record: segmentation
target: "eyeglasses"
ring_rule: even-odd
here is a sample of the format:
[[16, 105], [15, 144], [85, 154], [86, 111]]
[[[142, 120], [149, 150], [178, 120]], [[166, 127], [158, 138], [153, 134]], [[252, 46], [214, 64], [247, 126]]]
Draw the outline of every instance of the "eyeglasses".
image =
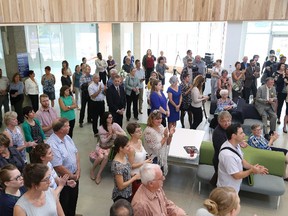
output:
[[261, 131], [263, 129], [261, 128], [258, 128], [254, 129], [254, 131]]
[[110, 117], [106, 117], [109, 119], [113, 119], [113, 116], [108, 116]]
[[45, 178], [40, 181], [41, 182], [49, 183], [50, 181], [51, 175], [49, 175], [49, 176]]
[[21, 173], [20, 175], [19, 175], [9, 181], [18, 181], [22, 179], [23, 177]]

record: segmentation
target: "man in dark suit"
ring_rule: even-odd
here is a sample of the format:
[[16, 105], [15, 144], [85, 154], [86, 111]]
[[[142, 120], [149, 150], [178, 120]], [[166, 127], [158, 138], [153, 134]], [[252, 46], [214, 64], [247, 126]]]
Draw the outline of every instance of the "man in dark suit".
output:
[[245, 55], [242, 60], [240, 71], [241, 69], [241, 71], [245, 69], [249, 66], [248, 59], [247, 55], [246, 57]]
[[113, 83], [107, 90], [107, 95], [106, 95], [108, 107], [109, 107], [109, 111], [112, 114], [114, 122], [119, 124], [122, 128], [123, 118], [123, 114], [125, 110], [126, 104], [126, 98], [124, 89], [122, 85], [120, 85], [121, 79], [122, 78], [118, 75], [117, 74], [114, 78]]
[[249, 103], [249, 99], [251, 91], [252, 89], [253, 98], [257, 97], [256, 96], [257, 90], [257, 86], [256, 82], [258, 77], [259, 79], [260, 75], [260, 67], [256, 66], [256, 62], [252, 59], [251, 58], [250, 63], [249, 67], [246, 70], [245, 74], [244, 89], [244, 96], [246, 103]]
[[260, 63], [258, 62], [259, 58], [259, 54], [258, 56], [257, 54], [253, 56], [253, 60], [255, 61], [255, 65], [259, 67], [260, 69]]

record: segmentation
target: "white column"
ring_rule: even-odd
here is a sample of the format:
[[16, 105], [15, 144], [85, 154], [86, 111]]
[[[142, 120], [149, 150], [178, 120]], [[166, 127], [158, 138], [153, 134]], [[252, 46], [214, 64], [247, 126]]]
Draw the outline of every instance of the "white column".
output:
[[[234, 67], [236, 61], [240, 61], [241, 62], [244, 49], [245, 41], [246, 34], [244, 32], [242, 27], [243, 23], [244, 22], [227, 22], [226, 29], [226, 33], [224, 50], [223, 67], [228, 70], [229, 73], [230, 71], [230, 64], [231, 66], [231, 70], [234, 71], [235, 67], [235, 65]], [[243, 40], [242, 38], [244, 38], [244, 42]], [[243, 47], [242, 49], [240, 48]]]

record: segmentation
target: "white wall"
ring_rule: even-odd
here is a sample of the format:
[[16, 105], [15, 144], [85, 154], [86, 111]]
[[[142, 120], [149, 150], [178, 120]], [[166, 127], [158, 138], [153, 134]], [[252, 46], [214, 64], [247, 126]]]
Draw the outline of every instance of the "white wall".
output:
[[240, 47], [241, 47], [243, 42], [241, 38], [242, 38], [242, 27], [243, 23], [241, 22], [227, 22], [226, 29], [225, 41], [224, 50], [223, 67], [229, 71], [230, 70], [229, 66], [231, 65], [231, 70], [234, 71], [235, 67], [235, 65], [234, 67], [236, 61], [240, 61], [242, 58], [240, 51]]

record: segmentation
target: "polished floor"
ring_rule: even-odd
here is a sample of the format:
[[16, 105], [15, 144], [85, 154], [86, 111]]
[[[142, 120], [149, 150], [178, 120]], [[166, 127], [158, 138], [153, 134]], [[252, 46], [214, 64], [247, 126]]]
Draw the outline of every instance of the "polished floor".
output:
[[[73, 138], [79, 150], [81, 157], [81, 170], [80, 191], [77, 212], [86, 216], [101, 216], [108, 215], [109, 209], [112, 204], [111, 196], [113, 185], [113, 180], [110, 171], [109, 163], [103, 174], [102, 182], [98, 185], [89, 178], [89, 169], [91, 166], [88, 156], [89, 152], [95, 148], [96, 142], [96, 138], [93, 137], [92, 129], [92, 125], [86, 123], [83, 128], [79, 128], [78, 123], [74, 129], [75, 133]], [[198, 181], [196, 175], [197, 167], [191, 167], [191, 168], [169, 165], [169, 172], [164, 183], [164, 189], [168, 198], [175, 202], [179, 206], [181, 207], [191, 216], [195, 215], [196, 210], [201, 207], [205, 198], [207, 198], [212, 188], [208, 185], [202, 185], [201, 195], [198, 192]], [[256, 215], [261, 216], [275, 215], [280, 216], [286, 216], [288, 211], [288, 206], [285, 205], [288, 201], [288, 196], [286, 192], [283, 196], [282, 195], [279, 209], [276, 210], [276, 198], [244, 192], [240, 192], [241, 204], [241, 211], [240, 215], [247, 216], [252, 216]], [[282, 126], [280, 125], [278, 129], [280, 135], [275, 145], [287, 148], [287, 134], [282, 134]], [[197, 128], [200, 129], [205, 130], [205, 135], [204, 140], [211, 140], [211, 135], [208, 123], [204, 118], [202, 124]], [[145, 122], [147, 118], [147, 114], [139, 115], [139, 122]], [[288, 191], [288, 182], [286, 182], [286, 188]], [[127, 121], [124, 121], [124, 126], [126, 126]], [[188, 123], [185, 124], [188, 128]]]
[[[114, 183], [112, 177], [110, 170], [110, 163], [105, 169], [102, 176], [102, 182], [98, 185], [90, 179], [89, 172], [91, 165], [88, 155], [95, 147], [97, 140], [93, 135], [91, 124], [85, 123], [83, 128], [80, 128], [78, 123], [75, 124], [74, 135], [73, 139], [80, 153], [81, 167], [80, 189], [77, 209], [77, 213], [86, 216], [104, 216], [109, 215], [109, 209], [113, 202], [112, 201], [111, 196]], [[212, 188], [208, 185], [202, 185], [202, 190], [200, 195], [198, 192], [198, 181], [196, 175], [197, 167], [191, 167], [191, 168], [169, 165], [169, 172], [164, 183], [164, 190], [168, 198], [186, 211], [188, 215], [193, 216], [198, 208], [201, 208], [205, 198], [207, 198]], [[276, 198], [250, 193], [246, 193], [240, 192], [241, 204], [241, 216], [252, 216], [256, 215], [261, 216], [275, 215], [280, 216], [284, 216], [288, 215], [288, 206], [285, 204], [288, 203], [288, 194], [287, 192], [282, 196], [279, 209], [276, 209]], [[278, 140], [276, 141], [275, 146], [288, 148], [287, 134], [283, 134], [282, 129], [283, 125], [278, 125], [277, 129], [280, 135]], [[208, 123], [203, 117], [203, 121], [198, 129], [206, 131], [205, 132], [204, 140], [211, 140], [211, 134]], [[146, 123], [147, 119], [147, 114], [145, 113], [139, 116], [139, 123]], [[77, 115], [76, 122], [78, 122], [79, 111], [77, 110]], [[124, 128], [126, 127], [127, 123], [124, 117]], [[209, 102], [207, 102], [206, 107], [208, 113]], [[286, 188], [288, 191], [288, 182], [286, 182]], [[56, 109], [59, 110], [58, 104], [56, 103]], [[186, 121], [186, 127], [188, 127], [188, 123]], [[131, 117], [130, 122], [134, 121]], [[284, 117], [284, 111], [281, 116]], [[283, 110], [285, 110], [285, 106], [284, 104]], [[177, 127], [180, 127], [179, 122]]]

